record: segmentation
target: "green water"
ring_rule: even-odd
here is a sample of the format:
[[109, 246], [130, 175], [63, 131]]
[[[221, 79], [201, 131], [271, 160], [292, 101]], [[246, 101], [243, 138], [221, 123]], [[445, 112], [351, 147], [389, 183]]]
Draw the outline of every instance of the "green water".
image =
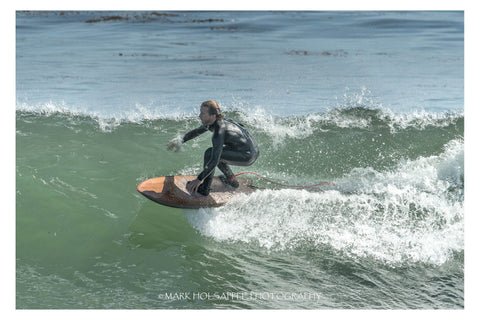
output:
[[[200, 171], [203, 152], [210, 143], [208, 134], [184, 146], [181, 152], [167, 152], [165, 146], [170, 139], [199, 125], [196, 118], [156, 119], [136, 122], [62, 113], [43, 114], [17, 111], [16, 137], [16, 306], [20, 309], [134, 308], [139, 309], [171, 308], [190, 309], [219, 308], [463, 308], [463, 116], [422, 114], [409, 119], [379, 111], [357, 108], [300, 117], [252, 117], [236, 112], [226, 114], [250, 127], [261, 148], [261, 158], [249, 169], [276, 181], [294, 184], [311, 184], [326, 180], [338, 182], [320, 191], [263, 190], [219, 209], [183, 210], [164, 207], [150, 201], [136, 192], [136, 185], [147, 178], [175, 174], [194, 174]], [[253, 178], [260, 187], [271, 188], [267, 183]], [[246, 170], [235, 168], [236, 173]]]

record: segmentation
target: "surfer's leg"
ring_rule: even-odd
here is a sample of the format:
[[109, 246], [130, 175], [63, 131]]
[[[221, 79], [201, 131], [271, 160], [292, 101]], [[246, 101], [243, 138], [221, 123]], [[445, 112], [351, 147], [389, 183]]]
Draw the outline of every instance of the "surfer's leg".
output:
[[230, 178], [230, 179], [234, 177], [234, 174], [229, 165], [225, 162], [221, 160], [217, 166], [220, 170], [225, 176], [225, 177]]
[[[203, 182], [198, 188], [198, 193], [202, 194], [203, 195], [208, 195], [211, 189], [210, 187], [214, 176], [214, 172], [216, 170], [213, 170], [213, 172], [203, 180]], [[204, 168], [210, 160], [213, 148], [209, 148], [205, 151], [204, 156]]]
[[229, 185], [235, 188], [239, 188], [239, 184], [236, 180], [235, 176], [229, 165], [225, 162], [221, 160], [218, 165], [218, 167], [224, 174], [224, 176], [219, 176], [220, 179], [224, 184]]
[[[248, 166], [252, 164], [252, 158], [250, 152], [232, 150], [228, 148], [224, 148], [221, 155], [220, 159], [220, 163], [224, 163], [228, 169], [228, 165], [241, 166]], [[218, 167], [221, 168], [219, 163]]]
[[235, 176], [233, 172], [230, 167], [230, 165], [243, 166], [248, 166], [250, 161], [250, 154], [245, 152], [232, 150], [226, 147], [222, 152], [219, 164], [217, 165], [220, 170], [224, 173], [224, 177], [221, 177], [221, 180], [226, 184], [235, 187], [235, 188], [239, 186], [238, 180], [236, 182]]

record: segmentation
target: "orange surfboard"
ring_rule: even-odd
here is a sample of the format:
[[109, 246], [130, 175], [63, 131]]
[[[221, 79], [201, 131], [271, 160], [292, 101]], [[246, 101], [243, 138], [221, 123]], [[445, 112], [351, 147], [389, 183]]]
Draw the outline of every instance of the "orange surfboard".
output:
[[197, 193], [191, 194], [186, 190], [186, 184], [188, 181], [195, 180], [197, 176], [169, 176], [152, 178], [142, 182], [137, 186], [137, 190], [143, 195], [149, 199], [163, 205], [177, 208], [196, 209], [206, 207], [215, 207], [222, 206], [234, 197], [240, 194], [247, 194], [256, 190], [251, 185], [251, 181], [247, 179], [237, 178], [240, 187], [236, 188], [225, 185], [218, 177], [214, 177], [212, 182], [210, 194], [207, 197]]

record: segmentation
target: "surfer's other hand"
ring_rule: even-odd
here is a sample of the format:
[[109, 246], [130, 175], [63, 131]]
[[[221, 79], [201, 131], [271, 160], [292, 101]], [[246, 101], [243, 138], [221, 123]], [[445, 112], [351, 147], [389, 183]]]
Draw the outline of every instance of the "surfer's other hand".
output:
[[175, 143], [172, 141], [174, 140], [170, 141], [169, 141], [167, 145], [167, 149], [169, 150], [173, 150], [175, 146]]
[[182, 141], [183, 141], [181, 137], [177, 137], [171, 140], [167, 143], [167, 149], [169, 150], [173, 150], [176, 152], [180, 151], [182, 148]]
[[188, 182], [186, 186], [187, 191], [191, 193], [199, 191], [198, 190], [198, 188], [202, 182], [203, 181], [198, 180], [198, 178], [194, 180]]

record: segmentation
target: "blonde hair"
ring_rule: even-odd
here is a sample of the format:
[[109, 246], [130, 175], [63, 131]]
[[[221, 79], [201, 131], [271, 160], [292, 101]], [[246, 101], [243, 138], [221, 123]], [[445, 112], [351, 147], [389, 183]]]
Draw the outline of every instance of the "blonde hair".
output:
[[201, 104], [201, 107], [207, 107], [210, 115], [216, 115], [217, 117], [217, 119], [223, 120], [224, 118], [223, 114], [222, 114], [218, 104], [214, 101], [213, 100], [209, 100], [204, 102]]

